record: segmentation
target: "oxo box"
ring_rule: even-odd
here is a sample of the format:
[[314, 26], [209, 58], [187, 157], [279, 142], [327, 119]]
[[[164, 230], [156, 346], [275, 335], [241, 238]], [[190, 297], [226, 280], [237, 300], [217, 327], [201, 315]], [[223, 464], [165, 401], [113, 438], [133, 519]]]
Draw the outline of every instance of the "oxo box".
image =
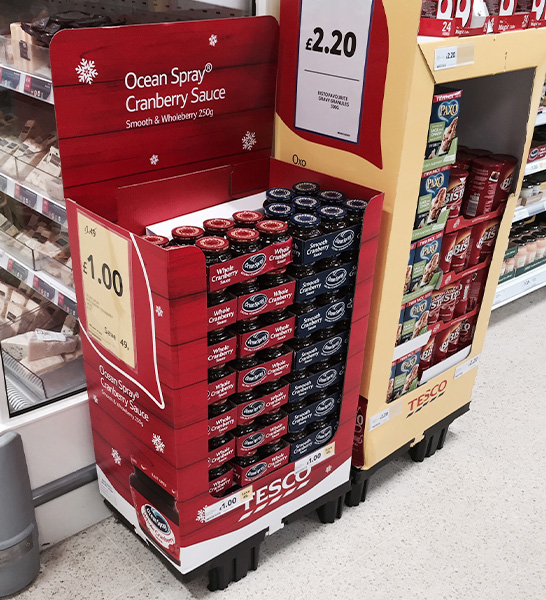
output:
[[[90, 399], [90, 410], [100, 491], [112, 506], [181, 573], [188, 574], [260, 531], [280, 529], [283, 519], [349, 481], [352, 442], [369, 312], [359, 308], [369, 306], [382, 213], [383, 194], [347, 181], [270, 159], [277, 84], [278, 26], [274, 19], [261, 17], [59, 32], [53, 41], [51, 51], [58, 128], [84, 356]], [[211, 326], [207, 300], [209, 274], [202, 250], [189, 246], [167, 251], [142, 239], [148, 228], [182, 218], [199, 225], [197, 213], [209, 210], [228, 217], [238, 210], [261, 208], [267, 188], [286, 187], [312, 179], [324, 189], [339, 189], [348, 197], [369, 200], [364, 219], [368, 260], [359, 261], [355, 290], [355, 305], [337, 430], [312, 432], [314, 448], [329, 444], [329, 451], [312, 463], [307, 458], [313, 447], [297, 448], [297, 465], [290, 461], [292, 447], [287, 446], [275, 455], [245, 469], [233, 468], [209, 482], [209, 438], [232, 432], [239, 415], [235, 405], [222, 415], [209, 419], [207, 332]], [[127, 128], [126, 121], [137, 122], [143, 114], [127, 114], [127, 96], [152, 96], [125, 88], [124, 81], [130, 72], [140, 76], [158, 74], [156, 92], [160, 98], [189, 95], [196, 86], [205, 99], [192, 106], [153, 108], [145, 112], [162, 124]], [[85, 274], [83, 267], [91, 254], [96, 264], [108, 264], [116, 274], [117, 288], [109, 290]], [[92, 57], [99, 66], [93, 84], [80, 82], [75, 68], [84, 57]], [[145, 64], [126, 48], [138, 47], [145, 38], [149, 44]], [[203, 82], [175, 85], [193, 69]], [[176, 324], [176, 343], [157, 336], [171, 333], [165, 323]], [[217, 101], [206, 101], [207, 91], [227, 90]], [[170, 115], [197, 114], [195, 119], [169, 121]], [[102, 152], [88, 153], [90, 136]], [[83, 120], [75, 107], [85, 105], [89, 118]], [[172, 47], [185, 47], [184, 55], [173, 55]], [[209, 44], [213, 34], [219, 42], [216, 48]], [[114, 336], [104, 336], [105, 326]]]

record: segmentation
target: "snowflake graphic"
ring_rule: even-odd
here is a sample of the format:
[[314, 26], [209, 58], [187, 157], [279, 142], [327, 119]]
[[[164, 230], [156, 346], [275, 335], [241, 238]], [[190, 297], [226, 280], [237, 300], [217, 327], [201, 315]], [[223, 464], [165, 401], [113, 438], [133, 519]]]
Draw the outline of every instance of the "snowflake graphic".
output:
[[325, 470], [326, 470], [326, 473], [330, 473], [332, 470], [332, 466], [330, 465], [328, 466], [327, 466]]
[[213, 34], [212, 34], [209, 39], [209, 45], [215, 47], [218, 41], [217, 35]]
[[114, 461], [117, 466], [120, 466], [122, 461], [121, 457], [119, 453], [116, 449], [112, 448], [111, 454]]
[[253, 132], [247, 131], [245, 135], [242, 139], [242, 142], [243, 150], [251, 151], [256, 144], [257, 142], [256, 136], [255, 132]]
[[156, 313], [158, 317], [162, 317], [164, 313], [162, 308], [158, 305], [156, 305], [155, 310]]
[[162, 439], [160, 435], [154, 433], [152, 438], [152, 442], [154, 446], [156, 451], [160, 453], [164, 453], [165, 448], [165, 444]]
[[92, 84], [95, 78], [98, 74], [98, 72], [95, 68], [95, 62], [93, 61], [82, 58], [80, 63], [75, 69], [78, 74], [78, 78], [80, 83]]
[[155, 154], [150, 157], [150, 163], [155, 166], [156, 165], [158, 164], [159, 160], [159, 159], [158, 155]]
[[205, 507], [199, 510], [196, 519], [196, 521], [200, 523], [205, 523], [206, 521], [205, 510], [207, 507], [206, 505]]
[[92, 397], [93, 399], [93, 400], [97, 405], [99, 401], [97, 395], [95, 394], [94, 393]]

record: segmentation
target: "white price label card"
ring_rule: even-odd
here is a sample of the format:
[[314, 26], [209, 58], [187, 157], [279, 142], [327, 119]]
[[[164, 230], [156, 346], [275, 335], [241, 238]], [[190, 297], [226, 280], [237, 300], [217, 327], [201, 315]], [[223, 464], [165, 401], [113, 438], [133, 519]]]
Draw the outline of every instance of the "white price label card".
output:
[[249, 486], [234, 494], [231, 495], [212, 505], [204, 508], [204, 522], [208, 522], [228, 513], [242, 505], [253, 497], [253, 486]]
[[295, 473], [306, 470], [315, 466], [335, 454], [335, 442], [333, 442], [328, 445], [313, 452], [295, 463], [294, 470]]
[[359, 143], [362, 106], [373, 0], [338, 0], [334, 3], [329, 0], [301, 0], [301, 11], [295, 119], [296, 128], [337, 139], [354, 143]]
[[390, 408], [386, 408], [386, 409], [370, 418], [369, 431], [372, 431], [390, 420]]
[[62, 342], [66, 341], [66, 336], [62, 333], [55, 332], [41, 329], [36, 329], [35, 334], [38, 340], [43, 341], [58, 341]]
[[459, 378], [478, 366], [480, 359], [480, 355], [478, 355], [460, 365], [456, 368], [454, 378], [455, 379]]
[[435, 49], [434, 71], [438, 71], [474, 64], [474, 44], [467, 44], [469, 45], [454, 46], [439, 48]]

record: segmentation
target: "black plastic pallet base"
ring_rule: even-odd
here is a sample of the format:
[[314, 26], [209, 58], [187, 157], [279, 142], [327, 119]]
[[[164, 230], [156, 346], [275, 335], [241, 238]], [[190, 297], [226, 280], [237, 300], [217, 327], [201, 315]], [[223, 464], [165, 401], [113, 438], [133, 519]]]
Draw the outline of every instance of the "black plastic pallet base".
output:
[[[181, 574], [169, 560], [152, 544], [148, 544], [137, 535], [132, 524], [123, 517], [109, 502], [105, 500], [107, 506], [121, 523], [136, 535], [141, 542], [147, 546], [180, 581], [186, 583], [202, 576], [208, 576], [208, 590], [213, 591], [226, 589], [231, 582], [237, 582], [246, 576], [249, 571], [258, 569], [261, 544], [266, 537], [267, 529], [258, 533], [187, 574]], [[342, 516], [344, 497], [351, 488], [351, 481], [348, 482], [291, 514], [282, 521], [287, 524], [311, 513], [316, 510], [321, 523], [332, 523]]]
[[357, 506], [366, 499], [370, 477], [379, 469], [408, 451], [411, 458], [415, 462], [421, 462], [425, 459], [435, 454], [436, 451], [443, 448], [449, 427], [453, 421], [470, 410], [470, 402], [453, 413], [424, 432], [423, 440], [414, 445], [412, 440], [372, 467], [367, 470], [362, 470], [352, 467], [352, 483], [350, 491], [346, 494], [345, 501], [346, 505], [350, 507]]

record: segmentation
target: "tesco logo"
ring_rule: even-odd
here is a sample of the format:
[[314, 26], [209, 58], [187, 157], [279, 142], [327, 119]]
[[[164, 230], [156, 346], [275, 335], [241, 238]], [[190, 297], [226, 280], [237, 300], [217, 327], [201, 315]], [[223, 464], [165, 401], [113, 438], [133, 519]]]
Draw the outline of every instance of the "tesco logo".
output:
[[448, 382], [447, 380], [443, 380], [442, 382], [433, 386], [417, 397], [409, 401], [409, 406], [410, 414], [408, 414], [408, 417], [412, 416], [416, 411], [422, 408], [427, 404], [435, 400], [443, 394], [447, 388]]

